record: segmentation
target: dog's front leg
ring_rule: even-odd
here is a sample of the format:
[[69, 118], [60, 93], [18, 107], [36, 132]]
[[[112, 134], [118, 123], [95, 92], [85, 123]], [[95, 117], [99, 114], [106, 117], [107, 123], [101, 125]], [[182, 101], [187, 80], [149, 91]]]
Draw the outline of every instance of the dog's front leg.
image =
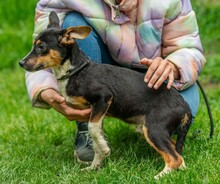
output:
[[93, 161], [90, 167], [90, 169], [96, 169], [100, 168], [103, 160], [106, 157], [110, 154], [110, 149], [108, 145], [106, 140], [105, 139], [102, 126], [102, 121], [101, 119], [99, 123], [90, 122], [89, 125], [89, 132], [92, 138], [93, 142], [93, 148], [95, 153]]
[[92, 105], [92, 111], [90, 119], [88, 126], [89, 132], [93, 142], [93, 147], [95, 154], [94, 158], [91, 165], [87, 168], [84, 169], [88, 170], [92, 170], [100, 168], [103, 160], [106, 157], [110, 154], [110, 149], [106, 140], [105, 139], [103, 129], [103, 118], [105, 117], [106, 113], [107, 112], [112, 100], [112, 96], [108, 97], [110, 98], [105, 98], [101, 100], [97, 103]]

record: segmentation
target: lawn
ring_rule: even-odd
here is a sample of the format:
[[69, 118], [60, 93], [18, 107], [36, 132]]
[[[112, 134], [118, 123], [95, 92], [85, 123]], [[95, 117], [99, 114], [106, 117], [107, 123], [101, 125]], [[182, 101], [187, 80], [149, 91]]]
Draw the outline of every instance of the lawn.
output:
[[201, 36], [207, 61], [207, 63], [199, 78], [204, 86], [210, 102], [215, 122], [215, 133], [213, 139], [208, 139], [209, 135], [209, 119], [204, 101], [202, 97], [198, 115], [187, 137], [184, 152], [184, 158], [187, 165], [187, 170], [174, 172], [170, 175], [166, 176], [156, 183], [153, 178], [163, 168], [163, 160], [146, 142], [144, 138], [135, 132], [133, 128], [115, 119], [105, 119], [105, 131], [108, 138], [112, 153], [104, 163], [104, 167], [101, 171], [85, 172], [79, 170], [86, 166], [78, 164], [73, 156], [73, 143], [76, 127], [74, 122], [70, 122], [53, 110], [44, 110], [31, 107], [27, 94], [25, 86], [24, 71], [18, 67], [18, 61], [30, 50], [33, 29], [34, 11], [36, 0], [30, 1], [19, 0], [21, 1], [9, 0], [7, 1], [0, 1], [0, 18], [1, 22], [0, 31], [0, 108], [0, 182], [4, 184], [13, 183], [23, 183], [59, 183], [100, 184], [114, 184], [118, 183], [122, 184], [163, 183], [205, 183], [216, 184], [220, 183], [220, 151], [219, 147], [220, 137], [219, 117], [220, 111], [219, 107], [220, 97], [220, 20], [220, 4], [218, 0], [209, 0], [192, 1], [199, 23]]

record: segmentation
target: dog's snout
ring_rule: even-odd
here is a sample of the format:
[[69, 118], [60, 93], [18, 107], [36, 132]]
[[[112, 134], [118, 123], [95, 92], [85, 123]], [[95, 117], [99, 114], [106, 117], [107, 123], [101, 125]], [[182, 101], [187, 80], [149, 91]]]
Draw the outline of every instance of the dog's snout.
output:
[[23, 67], [25, 63], [24, 59], [23, 61], [22, 59], [19, 63], [20, 66]]

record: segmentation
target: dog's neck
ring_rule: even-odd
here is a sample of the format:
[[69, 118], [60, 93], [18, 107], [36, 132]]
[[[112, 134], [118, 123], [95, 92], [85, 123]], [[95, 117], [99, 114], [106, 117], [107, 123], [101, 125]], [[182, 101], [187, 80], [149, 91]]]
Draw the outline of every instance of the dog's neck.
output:
[[57, 79], [58, 80], [62, 80], [67, 79], [71, 76], [77, 73], [81, 70], [86, 66], [88, 65], [90, 61], [88, 57], [80, 50], [77, 43], [75, 42], [73, 46], [67, 50], [67, 55], [61, 65], [53, 69], [54, 71], [55, 76]]

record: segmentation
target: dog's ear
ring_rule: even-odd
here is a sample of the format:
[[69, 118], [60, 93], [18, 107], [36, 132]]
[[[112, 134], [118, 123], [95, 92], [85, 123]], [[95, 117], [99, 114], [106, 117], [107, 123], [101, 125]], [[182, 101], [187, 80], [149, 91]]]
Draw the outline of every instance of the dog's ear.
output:
[[73, 27], [67, 28], [64, 32], [63, 36], [62, 34], [61, 44], [68, 45], [70, 45], [74, 43], [76, 39], [82, 39], [86, 38], [89, 34], [91, 32], [92, 28], [88, 26], [76, 26], [78, 27]]
[[48, 28], [59, 28], [60, 27], [59, 24], [59, 19], [57, 15], [53, 10], [49, 15], [49, 23], [47, 27]]

